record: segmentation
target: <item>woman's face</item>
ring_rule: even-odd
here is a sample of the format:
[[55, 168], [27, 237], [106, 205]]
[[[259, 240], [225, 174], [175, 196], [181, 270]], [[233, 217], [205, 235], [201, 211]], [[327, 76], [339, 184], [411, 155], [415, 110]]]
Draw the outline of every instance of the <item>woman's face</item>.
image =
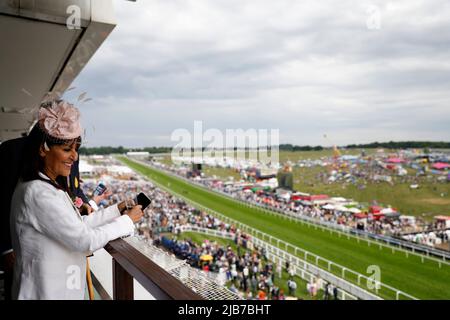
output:
[[49, 151], [41, 150], [41, 156], [43, 156], [44, 164], [44, 172], [47, 176], [53, 180], [55, 180], [58, 176], [62, 176], [66, 177], [70, 175], [72, 165], [78, 158], [78, 152], [79, 144], [74, 142], [69, 144], [51, 146]]

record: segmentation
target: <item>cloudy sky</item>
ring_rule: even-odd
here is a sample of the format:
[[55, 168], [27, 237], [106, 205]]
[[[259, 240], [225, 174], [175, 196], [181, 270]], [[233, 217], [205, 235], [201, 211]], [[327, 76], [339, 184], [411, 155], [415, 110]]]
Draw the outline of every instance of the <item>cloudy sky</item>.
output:
[[139, 0], [135, 3], [122, 0], [114, 0], [118, 25], [73, 84], [78, 92], [86, 91], [93, 100], [80, 107], [85, 128], [87, 146], [120, 145], [131, 147], [174, 145], [169, 138], [175, 129], [184, 128], [192, 132], [195, 120], [202, 120], [204, 129], [280, 129], [280, 142], [302, 145], [324, 145], [396, 140], [450, 140], [450, 2], [446, 0], [341, 1], [281, 0]]

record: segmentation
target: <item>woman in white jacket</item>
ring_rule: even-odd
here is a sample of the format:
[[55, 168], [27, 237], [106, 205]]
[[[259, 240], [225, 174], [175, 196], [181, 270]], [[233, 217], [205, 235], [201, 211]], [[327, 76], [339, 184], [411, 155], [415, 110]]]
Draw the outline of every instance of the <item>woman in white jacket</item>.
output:
[[12, 293], [14, 299], [84, 299], [86, 272], [86, 256], [103, 247], [110, 241], [134, 233], [134, 223], [140, 220], [143, 214], [140, 206], [136, 206], [121, 215], [120, 205], [115, 205], [86, 216], [81, 216], [72, 199], [65, 184], [66, 178], [70, 173], [71, 167], [78, 157], [77, 152], [81, 142], [81, 129], [78, 110], [64, 101], [55, 101], [50, 108], [40, 110], [38, 122], [27, 138], [25, 163], [21, 181], [17, 185], [11, 204], [11, 229], [13, 248], [16, 255]]

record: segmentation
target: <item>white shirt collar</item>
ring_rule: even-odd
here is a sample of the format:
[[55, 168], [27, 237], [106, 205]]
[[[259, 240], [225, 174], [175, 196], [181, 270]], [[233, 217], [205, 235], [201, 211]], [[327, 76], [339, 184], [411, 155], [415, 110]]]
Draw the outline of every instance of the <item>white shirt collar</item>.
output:
[[50, 180], [49, 181], [51, 180], [48, 176], [41, 172], [38, 173], [40, 177], [46, 180]]

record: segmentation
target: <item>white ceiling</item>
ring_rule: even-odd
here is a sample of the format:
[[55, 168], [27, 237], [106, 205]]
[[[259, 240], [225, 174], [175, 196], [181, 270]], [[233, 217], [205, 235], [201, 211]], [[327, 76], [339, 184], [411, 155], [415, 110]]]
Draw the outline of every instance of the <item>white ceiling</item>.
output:
[[[62, 25], [36, 21], [20, 18], [0, 15], [0, 40], [2, 44], [2, 50], [0, 50], [0, 106], [4, 111], [27, 112], [41, 101], [43, 95], [50, 90], [58, 74], [65, 62], [75, 42], [80, 36], [82, 30], [70, 30]], [[2, 116], [1, 123], [3, 128], [4, 122], [8, 123], [11, 117], [7, 117], [5, 122]], [[10, 128], [16, 128], [11, 123]]]
[[[12, 0], [9, 6], [5, 6], [6, 2], [0, 1], [0, 142], [16, 137], [28, 130], [36, 116], [38, 105], [47, 92], [56, 90], [62, 92], [67, 89], [110, 33], [115, 25], [112, 15], [112, 4], [110, 0], [91, 0], [94, 2], [83, 0], [77, 1], [81, 8], [83, 21], [81, 29], [68, 29], [65, 23], [66, 17], [65, 7], [60, 3], [73, 4], [76, 0], [57, 2], [59, 6], [51, 7], [51, 0], [16, 1]], [[86, 24], [87, 18], [92, 19]], [[100, 15], [94, 12], [102, 12]], [[101, 16], [101, 19], [94, 17]]]

